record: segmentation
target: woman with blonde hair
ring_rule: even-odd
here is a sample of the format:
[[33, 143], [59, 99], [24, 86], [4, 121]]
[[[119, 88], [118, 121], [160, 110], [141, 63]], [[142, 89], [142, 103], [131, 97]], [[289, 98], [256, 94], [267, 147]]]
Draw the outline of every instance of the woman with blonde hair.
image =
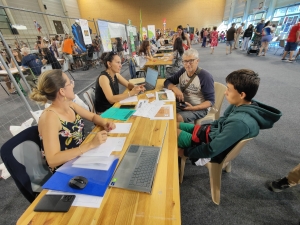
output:
[[[52, 173], [61, 165], [106, 142], [107, 136], [107, 131], [111, 130], [115, 128], [115, 124], [111, 122], [107, 122], [99, 116], [84, 109], [72, 101], [76, 97], [73, 91], [74, 85], [74, 81], [70, 80], [68, 76], [59, 69], [47, 71], [41, 74], [38, 80], [37, 88], [34, 88], [30, 96], [31, 99], [37, 102], [44, 104], [51, 100], [52, 104], [42, 113], [38, 123], [38, 129], [42, 142], [43, 153], [50, 169]], [[104, 128], [104, 130], [98, 132], [90, 142], [82, 144], [84, 140], [84, 124], [82, 118], [91, 121], [95, 124]]]

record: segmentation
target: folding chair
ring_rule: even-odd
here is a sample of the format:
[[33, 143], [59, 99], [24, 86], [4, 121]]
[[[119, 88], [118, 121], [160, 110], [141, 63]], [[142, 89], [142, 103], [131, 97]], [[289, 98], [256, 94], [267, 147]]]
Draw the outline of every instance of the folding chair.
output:
[[86, 101], [86, 103], [87, 103], [90, 110], [90, 112], [96, 113], [94, 104], [95, 100], [95, 92], [94, 88], [91, 88], [88, 90], [84, 93], [83, 92], [83, 96]]
[[48, 168], [40, 150], [41, 148], [39, 135], [37, 126], [32, 126], [21, 132], [6, 142], [1, 148], [1, 157], [8, 171], [11, 175], [17, 186], [26, 199], [30, 202], [33, 202], [36, 197], [42, 189], [42, 185], [50, 178], [51, 174]]
[[205, 117], [201, 119], [195, 120], [195, 124], [201, 124], [202, 121], [209, 120], [215, 120], [219, 119], [220, 115], [221, 108], [225, 95], [224, 95], [227, 88], [226, 86], [220, 83], [216, 82], [214, 82], [215, 96], [215, 103], [214, 105]]
[[[245, 139], [238, 142], [233, 149], [229, 152], [221, 163], [210, 162], [205, 165], [208, 168], [209, 172], [210, 180], [211, 194], [213, 202], [218, 205], [220, 204], [220, 195], [221, 183], [222, 169], [226, 168], [225, 169], [227, 173], [231, 173], [231, 161], [238, 156], [238, 155], [247, 142], [253, 139], [254, 138], [248, 138], [250, 139]], [[187, 157], [183, 156], [185, 157], [181, 157], [180, 172], [180, 177], [179, 179], [182, 184], [185, 166], [185, 165]]]

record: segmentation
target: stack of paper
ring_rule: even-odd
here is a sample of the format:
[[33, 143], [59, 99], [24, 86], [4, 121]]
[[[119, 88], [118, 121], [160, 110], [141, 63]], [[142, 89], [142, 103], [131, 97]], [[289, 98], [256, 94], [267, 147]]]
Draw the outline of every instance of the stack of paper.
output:
[[139, 101], [138, 100], [137, 96], [133, 96], [129, 97], [125, 99], [120, 101], [121, 104], [126, 103], [135, 102]]
[[108, 170], [115, 159], [116, 157], [112, 155], [108, 157], [103, 157], [99, 156], [97, 157], [83, 156], [79, 157], [76, 161], [73, 162], [72, 167], [83, 168], [89, 169], [104, 170]]
[[138, 109], [137, 110], [134, 114], [135, 116], [139, 116], [149, 118], [153, 117], [158, 111], [164, 103], [163, 101], [153, 101], [150, 103], [144, 103], [142, 107]]

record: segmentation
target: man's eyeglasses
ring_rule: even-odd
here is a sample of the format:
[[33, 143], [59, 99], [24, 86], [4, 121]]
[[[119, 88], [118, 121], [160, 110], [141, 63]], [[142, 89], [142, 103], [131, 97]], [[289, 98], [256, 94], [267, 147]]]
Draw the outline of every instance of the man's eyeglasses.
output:
[[191, 64], [196, 60], [198, 59], [196, 57], [195, 59], [185, 60], [181, 61], [184, 63], [182, 64], [189, 64], [187, 63]]
[[72, 85], [74, 88], [75, 84], [74, 80], [70, 80], [70, 83], [64, 86], [66, 87], [70, 85]]

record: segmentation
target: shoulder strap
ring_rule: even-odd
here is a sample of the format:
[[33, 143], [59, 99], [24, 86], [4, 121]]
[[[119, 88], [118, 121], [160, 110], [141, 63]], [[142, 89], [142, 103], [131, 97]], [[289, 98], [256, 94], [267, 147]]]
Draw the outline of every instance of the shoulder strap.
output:
[[182, 91], [182, 94], [190, 84], [199, 73], [201, 72], [202, 68], [198, 67], [194, 74], [193, 75], [190, 79], [189, 81], [181, 91]]
[[44, 113], [46, 111], [50, 111], [55, 113], [58, 117], [59, 121], [61, 121], [61, 120], [58, 114], [54, 111], [50, 109], [46, 109], [42, 112]]

